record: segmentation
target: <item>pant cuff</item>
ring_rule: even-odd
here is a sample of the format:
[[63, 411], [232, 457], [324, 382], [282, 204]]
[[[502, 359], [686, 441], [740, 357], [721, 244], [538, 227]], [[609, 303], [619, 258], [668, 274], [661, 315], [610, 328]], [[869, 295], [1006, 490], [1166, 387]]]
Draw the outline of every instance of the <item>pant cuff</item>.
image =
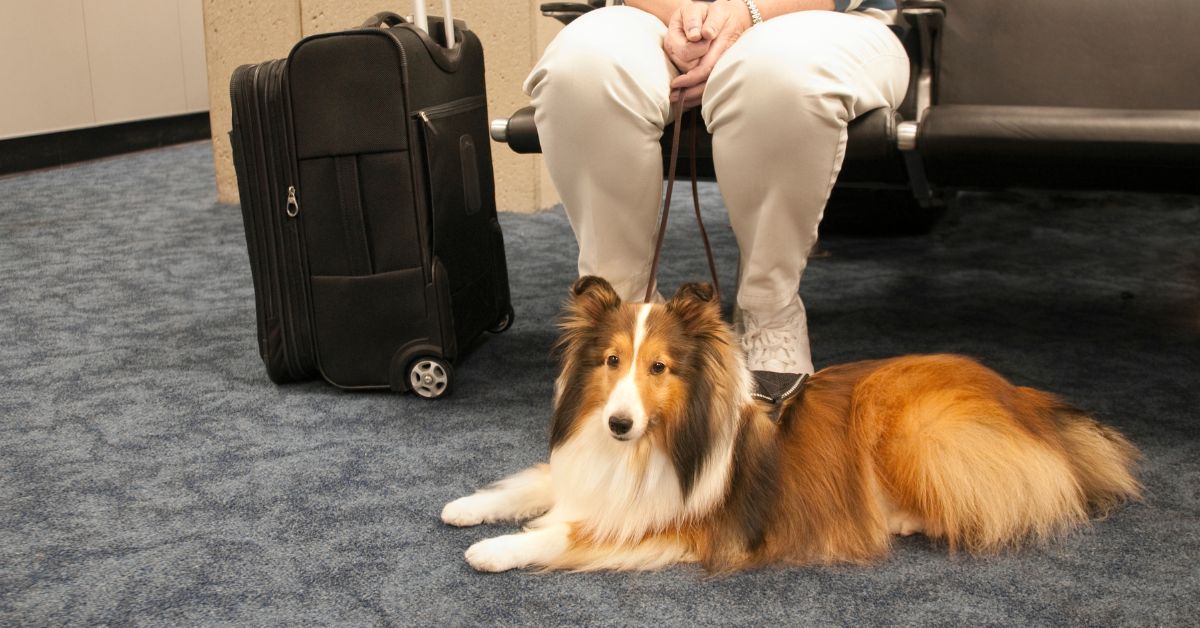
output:
[[795, 300], [799, 300], [798, 292], [780, 294], [772, 292], [762, 293], [752, 293], [742, 290], [737, 293], [737, 304], [739, 308], [760, 315], [770, 315], [779, 312]]

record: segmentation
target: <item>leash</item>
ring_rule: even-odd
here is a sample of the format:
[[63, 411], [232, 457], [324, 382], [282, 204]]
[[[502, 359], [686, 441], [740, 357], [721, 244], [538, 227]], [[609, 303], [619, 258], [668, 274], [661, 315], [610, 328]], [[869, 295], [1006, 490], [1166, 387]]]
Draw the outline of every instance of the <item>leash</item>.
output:
[[[650, 273], [644, 301], [649, 303], [652, 297], [667, 224], [674, 183], [677, 172], [679, 145], [680, 147], [683, 107], [683, 90], [678, 90], [672, 94], [673, 119], [674, 126], [669, 161], [669, 170], [656, 241], [650, 268]], [[809, 374], [794, 374], [753, 371], [756, 388], [751, 397], [770, 404], [771, 409], [767, 416], [774, 424], [780, 424], [784, 403], [801, 394], [809, 379]], [[708, 261], [715, 296], [720, 302], [720, 291], [714, 258], [708, 236], [701, 216], [696, 169], [696, 142], [699, 111], [695, 110], [691, 118], [690, 141], [690, 170], [694, 211]]]
[[[652, 297], [666, 229], [678, 162], [683, 112], [683, 90], [678, 90], [672, 94], [673, 119], [674, 125], [669, 161], [670, 162], [666, 188], [650, 270], [650, 274], [644, 301], [649, 303]], [[751, 396], [772, 406], [767, 418], [779, 425], [785, 402], [799, 395], [809, 380], [809, 374], [802, 375], [753, 371], [756, 388]], [[691, 118], [690, 141], [690, 170], [694, 211], [708, 261], [715, 296], [720, 302], [720, 292], [714, 257], [700, 211], [696, 163], [696, 142], [699, 113], [696, 109]]]
[[[651, 301], [656, 283], [656, 276], [667, 225], [674, 183], [677, 171], [683, 112], [683, 89], [672, 92], [672, 105], [674, 126], [670, 152], [667, 185], [662, 206], [656, 241], [650, 268], [649, 279], [644, 300], [647, 304]], [[720, 302], [720, 288], [713, 254], [708, 236], [701, 216], [696, 165], [696, 148], [698, 120], [700, 116], [699, 110], [695, 110], [691, 116], [690, 142], [690, 173], [694, 211], [707, 258], [715, 296]]]

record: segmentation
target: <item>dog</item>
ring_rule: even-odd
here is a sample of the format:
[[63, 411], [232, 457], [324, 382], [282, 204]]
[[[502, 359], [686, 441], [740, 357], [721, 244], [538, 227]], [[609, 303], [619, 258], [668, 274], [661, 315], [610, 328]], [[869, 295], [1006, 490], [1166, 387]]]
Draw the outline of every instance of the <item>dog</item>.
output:
[[1121, 435], [1046, 392], [1014, 385], [972, 359], [953, 355], [921, 355], [850, 363], [820, 370], [778, 413], [753, 397], [754, 382], [710, 285], [686, 284], [665, 304], [626, 304], [602, 278], [584, 276], [573, 285], [563, 318], [548, 464], [540, 464], [444, 506], [442, 520], [453, 526], [532, 519], [520, 533], [486, 539], [469, 547], [464, 556], [473, 568], [491, 573], [517, 568], [588, 571], [656, 569], [683, 562], [697, 562], [714, 574], [773, 564], [868, 563], [887, 555], [893, 536], [921, 533], [955, 550], [984, 554], [1052, 537], [1141, 495], [1133, 470], [1140, 453]]

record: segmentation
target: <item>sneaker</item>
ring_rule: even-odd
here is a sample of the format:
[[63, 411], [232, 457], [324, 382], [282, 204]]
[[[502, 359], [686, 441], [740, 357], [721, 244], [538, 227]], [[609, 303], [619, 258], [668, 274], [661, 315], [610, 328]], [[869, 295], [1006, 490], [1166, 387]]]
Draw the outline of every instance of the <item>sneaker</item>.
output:
[[788, 305], [778, 312], [767, 315], [739, 309], [735, 313], [735, 326], [741, 333], [741, 344], [749, 370], [794, 374], [811, 374], [813, 370], [809, 349], [805, 310], [797, 295]]

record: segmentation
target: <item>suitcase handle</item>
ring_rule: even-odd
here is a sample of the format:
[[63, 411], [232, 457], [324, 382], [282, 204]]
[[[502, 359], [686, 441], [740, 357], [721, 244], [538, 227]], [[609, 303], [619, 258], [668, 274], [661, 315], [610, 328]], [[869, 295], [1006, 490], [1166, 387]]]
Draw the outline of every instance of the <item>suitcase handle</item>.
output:
[[362, 23], [361, 28], [375, 28], [383, 26], [390, 27], [405, 23], [404, 18], [393, 12], [386, 11], [375, 14]]

